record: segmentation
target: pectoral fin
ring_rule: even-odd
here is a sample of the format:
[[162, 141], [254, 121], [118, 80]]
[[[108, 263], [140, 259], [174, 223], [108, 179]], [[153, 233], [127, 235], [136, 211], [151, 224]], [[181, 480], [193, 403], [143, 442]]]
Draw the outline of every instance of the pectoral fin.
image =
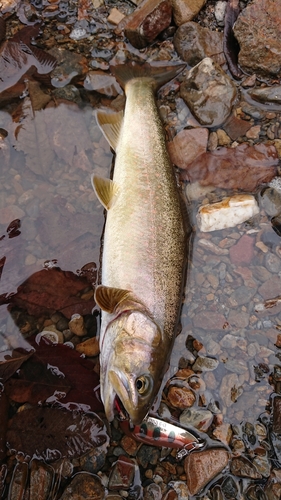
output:
[[125, 290], [117, 288], [109, 287], [101, 285], [96, 288], [95, 293], [95, 300], [99, 307], [103, 310], [109, 313], [113, 313], [117, 306], [119, 304], [131, 296], [132, 293], [128, 290]]
[[121, 128], [123, 121], [123, 111], [118, 112], [114, 113], [109, 113], [104, 111], [98, 110], [96, 116], [97, 122], [107, 140], [112, 148], [116, 151], [117, 146]]
[[92, 179], [92, 185], [100, 202], [106, 210], [109, 210], [112, 206], [118, 192], [118, 186], [114, 181], [93, 175], [91, 181]]

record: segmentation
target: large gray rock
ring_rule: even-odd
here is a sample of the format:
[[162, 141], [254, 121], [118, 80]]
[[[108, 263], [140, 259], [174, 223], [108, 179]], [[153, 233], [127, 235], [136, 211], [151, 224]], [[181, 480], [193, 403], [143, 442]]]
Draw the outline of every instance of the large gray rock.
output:
[[234, 33], [240, 45], [239, 62], [243, 70], [249, 73], [255, 73], [261, 76], [281, 75], [281, 0], [253, 0], [240, 14], [234, 26]]
[[189, 107], [191, 111], [201, 125], [209, 127], [215, 127], [220, 125], [227, 119], [231, 112], [234, 101], [236, 97], [236, 88], [234, 84], [222, 69], [210, 58], [205, 58], [196, 66], [190, 70], [181, 85], [180, 90], [181, 96]]
[[191, 66], [194, 66], [206, 57], [212, 57], [214, 61], [222, 65], [225, 61], [223, 50], [223, 33], [212, 31], [207, 28], [201, 27], [198, 23], [192, 22], [186, 22], [178, 28], [174, 36], [174, 45], [179, 56]]

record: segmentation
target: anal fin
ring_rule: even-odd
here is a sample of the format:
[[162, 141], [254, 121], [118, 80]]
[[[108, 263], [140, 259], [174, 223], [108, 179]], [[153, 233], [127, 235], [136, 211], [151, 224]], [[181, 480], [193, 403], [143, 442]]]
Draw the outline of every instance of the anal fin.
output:
[[100, 202], [106, 210], [109, 210], [112, 206], [118, 192], [118, 187], [116, 183], [112, 180], [93, 175], [91, 181], [92, 179], [92, 185], [97, 196]]

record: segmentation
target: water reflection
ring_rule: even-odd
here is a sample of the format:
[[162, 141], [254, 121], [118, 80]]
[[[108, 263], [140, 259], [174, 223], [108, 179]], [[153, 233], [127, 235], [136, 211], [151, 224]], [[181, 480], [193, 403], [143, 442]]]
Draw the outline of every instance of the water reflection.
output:
[[[0, 342], [1, 362], [12, 356], [15, 348], [30, 352], [29, 336], [45, 330], [61, 332], [64, 343], [71, 342], [74, 347], [83, 340], [93, 339], [98, 332], [91, 319], [92, 301], [92, 286], [97, 278], [93, 265], [84, 267], [86, 263], [100, 262], [100, 241], [104, 220], [103, 215], [90, 183], [90, 174], [94, 171], [97, 175], [108, 176], [111, 167], [112, 155], [96, 124], [93, 109], [86, 105], [81, 108], [63, 102], [31, 115], [29, 99], [25, 98], [20, 110], [0, 111], [0, 129], [9, 133], [2, 133], [0, 145], [1, 171], [0, 221], [1, 269], [0, 294], [3, 302], [0, 307], [1, 337]], [[245, 223], [233, 228], [211, 233], [196, 233], [193, 243], [193, 249], [181, 318], [182, 332], [176, 339], [169, 367], [161, 388], [169, 381], [162, 396], [162, 404], [158, 412], [162, 418], [176, 418], [185, 426], [188, 418], [175, 397], [175, 388], [189, 390], [194, 396], [193, 409], [203, 411], [201, 430], [238, 450], [246, 434], [248, 442], [252, 440], [249, 425], [256, 426], [257, 419], [263, 414], [261, 434], [268, 425], [272, 390], [278, 392], [280, 383], [279, 349], [281, 344], [278, 332], [281, 326], [281, 304], [259, 312], [255, 306], [281, 294], [281, 252], [280, 239], [274, 232], [266, 215], [262, 212], [251, 224]], [[79, 313], [84, 319], [85, 329], [81, 336], [69, 329], [69, 321], [73, 313]], [[279, 396], [273, 399], [273, 408], [275, 448], [279, 448]], [[49, 287], [40, 279], [36, 281], [40, 273], [49, 273]], [[207, 193], [205, 201], [214, 201], [220, 193]], [[93, 365], [98, 372], [98, 354], [92, 355]], [[57, 282], [53, 275], [63, 273], [63, 280]], [[196, 212], [198, 203], [194, 200], [189, 208]], [[227, 434], [232, 424], [232, 438]], [[75, 282], [82, 283], [81, 287], [75, 288]], [[15, 116], [20, 116], [19, 122], [15, 122]]]

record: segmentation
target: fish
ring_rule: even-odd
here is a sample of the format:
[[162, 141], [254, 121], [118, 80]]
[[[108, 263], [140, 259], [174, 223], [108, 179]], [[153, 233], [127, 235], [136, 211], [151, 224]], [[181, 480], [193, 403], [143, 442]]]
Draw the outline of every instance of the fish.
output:
[[96, 114], [98, 124], [116, 154], [112, 180], [93, 175], [92, 184], [98, 198], [106, 211], [102, 258], [101, 284], [95, 288], [95, 301], [102, 311], [100, 334], [100, 390], [107, 420], [112, 421], [116, 412], [116, 402], [121, 403], [132, 424], [140, 424], [150, 409], [159, 391], [168, 362], [178, 325], [182, 301], [187, 253], [187, 227], [175, 174], [166, 149], [164, 129], [156, 106], [155, 93], [163, 85], [172, 79], [184, 69], [185, 65], [179, 64], [167, 66], [142, 64], [130, 62], [109, 67], [112, 73], [125, 91], [126, 100], [125, 110], [117, 113], [99, 109]]

